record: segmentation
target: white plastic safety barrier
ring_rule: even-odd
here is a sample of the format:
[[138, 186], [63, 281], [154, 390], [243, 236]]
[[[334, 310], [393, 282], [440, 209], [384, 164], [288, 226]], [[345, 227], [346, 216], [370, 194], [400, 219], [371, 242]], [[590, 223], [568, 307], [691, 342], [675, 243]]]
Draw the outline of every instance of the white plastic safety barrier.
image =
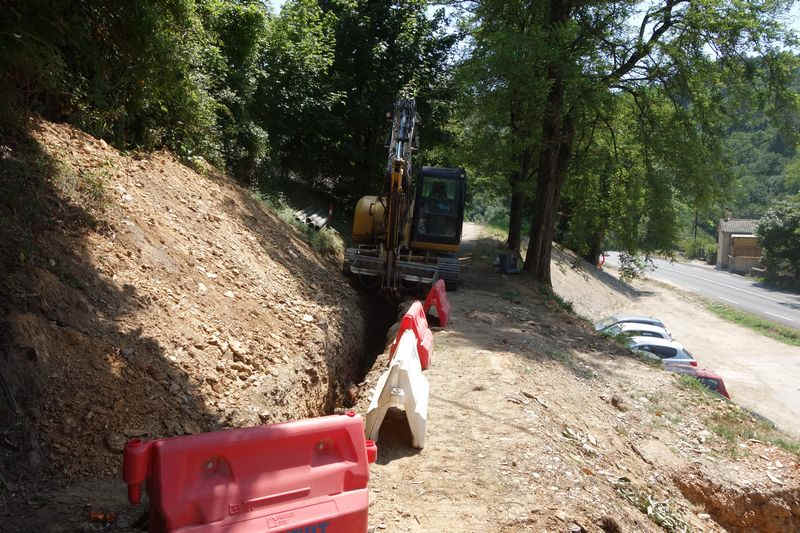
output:
[[369, 439], [377, 441], [381, 425], [389, 408], [394, 407], [404, 410], [412, 434], [412, 446], [419, 449], [424, 448], [429, 394], [429, 385], [427, 378], [423, 375], [417, 350], [417, 339], [413, 331], [409, 330], [404, 332], [400, 339], [388, 370], [382, 374], [376, 385], [366, 417], [365, 431]]

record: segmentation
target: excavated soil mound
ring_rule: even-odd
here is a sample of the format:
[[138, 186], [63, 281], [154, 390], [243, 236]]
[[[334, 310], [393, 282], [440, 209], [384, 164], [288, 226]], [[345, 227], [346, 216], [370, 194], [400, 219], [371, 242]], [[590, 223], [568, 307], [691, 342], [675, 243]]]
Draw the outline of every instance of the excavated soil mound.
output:
[[719, 474], [705, 472], [695, 469], [673, 477], [674, 481], [686, 498], [698, 505], [703, 505], [714, 520], [730, 532], [744, 532], [757, 531], [765, 533], [778, 533], [792, 531], [800, 531], [800, 490], [793, 482], [789, 488], [783, 488], [785, 481], [777, 482], [774, 475], [771, 483], [746, 483], [742, 479], [732, 480], [723, 480]]
[[124, 155], [100, 141], [68, 126], [33, 120], [28, 138], [0, 139], [0, 260], [4, 275], [0, 289], [0, 516], [9, 497], [22, 497], [27, 482], [48, 479], [67, 481], [119, 476], [122, 448], [129, 437], [163, 437], [314, 416], [334, 409], [360, 371], [366, 321], [358, 295], [332, 266], [315, 254], [292, 228], [278, 219], [242, 188], [208, 167], [201, 175], [166, 153]]

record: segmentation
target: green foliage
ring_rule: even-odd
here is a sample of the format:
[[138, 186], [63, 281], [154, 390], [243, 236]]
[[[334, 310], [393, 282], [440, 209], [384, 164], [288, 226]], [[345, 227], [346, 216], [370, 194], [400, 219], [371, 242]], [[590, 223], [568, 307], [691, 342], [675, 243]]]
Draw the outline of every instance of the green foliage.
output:
[[[786, 118], [798, 105], [789, 85], [796, 58], [783, 50], [795, 41], [778, 20], [788, 7], [786, 3], [652, 2], [645, 6], [640, 29], [629, 27], [635, 11], [644, 7], [634, 2], [574, 3], [552, 0], [531, 5], [489, 1], [476, 4], [464, 23], [472, 38], [470, 53], [460, 67], [458, 79], [463, 82], [459, 127], [453, 127], [466, 159], [483, 178], [475, 184], [500, 195], [518, 191], [537, 202], [531, 238], [533, 255], [549, 254], [550, 227], [558, 217], [556, 237], [592, 261], [608, 243], [631, 254], [670, 253], [681, 237], [685, 211], [698, 212], [706, 230], [719, 202], [727, 197], [733, 178], [723, 137], [735, 124], [734, 116], [743, 104], [769, 118], [787, 140], [798, 123]], [[546, 261], [529, 257], [527, 263], [545, 283], [550, 277], [539, 271]], [[536, 191], [527, 179], [536, 173]]]
[[7, 129], [33, 110], [55, 120], [66, 120], [123, 148], [155, 149], [165, 147], [188, 159], [200, 157], [216, 165], [224, 165], [236, 176], [257, 188], [258, 182], [297, 174], [313, 184], [342, 189], [346, 196], [380, 184], [386, 155], [383, 145], [386, 127], [384, 114], [401, 90], [415, 94], [424, 119], [423, 143], [443, 136], [441, 128], [447, 117], [445, 60], [455, 38], [444, 33], [444, 11], [429, 17], [425, 0], [397, 3], [384, 0], [373, 2], [290, 0], [275, 17], [263, 3], [250, 0], [89, 0], [82, 2], [31, 0], [0, 11], [0, 42], [6, 52], [0, 58], [0, 95], [7, 104], [0, 112], [0, 125]]
[[[479, 196], [497, 198], [512, 195], [512, 200], [493, 201], [490, 205], [500, 207], [484, 215], [492, 224], [506, 228], [518, 239], [522, 223], [529, 213], [529, 201], [534, 192], [531, 178], [535, 170], [541, 129], [539, 125], [548, 82], [544, 77], [530, 75], [543, 69], [548, 55], [548, 48], [542, 44], [546, 37], [540, 22], [544, 12], [543, 5], [516, 1], [490, 0], [478, 3], [462, 24], [472, 37], [472, 51], [458, 66], [455, 79], [460, 92], [454, 115], [459, 127], [452, 127], [455, 144], [454, 157], [469, 170], [470, 188]], [[504, 210], [507, 222], [497, 220]]]
[[693, 376], [681, 375], [677, 381], [678, 386], [695, 394], [703, 403], [718, 402], [724, 402], [724, 409], [713, 409], [704, 422], [711, 431], [728, 442], [728, 452], [735, 456], [741, 452], [736, 443], [744, 440], [755, 439], [775, 445], [790, 453], [800, 455], [800, 443], [788, 437], [777, 429], [773, 423], [757, 413], [741, 407], [732, 402], [727, 402], [720, 396], [704, 386]]
[[298, 231], [301, 238], [310, 245], [318, 253], [339, 262], [343, 262], [345, 247], [344, 242], [338, 231], [330, 226], [317, 230], [311, 226], [302, 222], [295, 217], [296, 210], [289, 205], [283, 196], [279, 194], [270, 196], [254, 193], [255, 198], [263, 202], [265, 206], [281, 220]]
[[627, 252], [620, 252], [619, 257], [619, 261], [620, 265], [619, 270], [621, 279], [626, 280], [630, 280], [642, 277], [648, 271], [652, 271], [654, 268], [652, 257], [649, 255], [631, 254]]
[[158, 148], [169, 147], [181, 155], [202, 154], [213, 160], [218, 140], [215, 122], [215, 102], [209, 93], [207, 62], [209, 36], [197, 13], [196, 3], [191, 0], [146, 0], [139, 2], [90, 0], [82, 2], [31, 0], [2, 11], [2, 38], [16, 41], [0, 61], [4, 94], [14, 95], [12, 112], [18, 116], [34, 110], [56, 120], [66, 119], [92, 133], [122, 147]]
[[311, 244], [314, 249], [321, 254], [335, 258], [341, 261], [344, 257], [344, 243], [338, 232], [334, 228], [325, 227], [313, 233], [311, 237]]
[[332, 189], [340, 196], [349, 197], [381, 190], [386, 161], [385, 141], [388, 128], [386, 117], [398, 95], [404, 91], [416, 97], [418, 112], [422, 116], [421, 145], [428, 146], [439, 136], [446, 117], [446, 109], [439, 105], [446, 82], [445, 59], [455, 39], [443, 33], [444, 15], [426, 16], [427, 2], [416, 0], [397, 4], [387, 1], [369, 2], [292, 0], [284, 6], [269, 38], [262, 62], [276, 66], [265, 71], [257, 97], [261, 105], [261, 120], [272, 138], [277, 160], [284, 171], [292, 171], [317, 186]]
[[702, 230], [699, 230], [696, 237], [690, 233], [682, 236], [678, 242], [678, 248], [686, 258], [691, 259], [709, 260], [712, 258], [716, 260], [717, 243], [715, 239], [710, 235]]
[[756, 231], [762, 248], [762, 259], [767, 269], [767, 274], [770, 279], [775, 279], [785, 272], [791, 274], [796, 280], [800, 280], [800, 194], [787, 200], [779, 202], [770, 208], [760, 220]]
[[293, 0], [287, 2], [269, 29], [259, 61], [263, 67], [258, 75], [254, 113], [259, 123], [269, 133], [274, 154], [274, 165], [285, 171], [294, 170], [307, 177], [316, 177], [324, 160], [319, 152], [322, 147], [333, 141], [333, 136], [341, 132], [342, 126], [333, 115], [333, 106], [342, 101], [344, 94], [330, 85], [336, 42], [336, 16], [332, 13], [325, 13], [316, 1], [308, 0]]

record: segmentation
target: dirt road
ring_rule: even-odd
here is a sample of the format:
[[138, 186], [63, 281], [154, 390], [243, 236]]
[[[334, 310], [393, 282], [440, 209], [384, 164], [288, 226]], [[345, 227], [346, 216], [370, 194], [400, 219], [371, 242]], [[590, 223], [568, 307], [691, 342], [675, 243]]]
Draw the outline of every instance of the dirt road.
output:
[[682, 343], [698, 359], [700, 366], [709, 368], [722, 376], [734, 401], [768, 418], [783, 430], [796, 437], [800, 436], [800, 347], [789, 346], [755, 332], [722, 319], [706, 310], [696, 297], [651, 281], [638, 281], [631, 286], [623, 284], [608, 274], [573, 270], [565, 261], [555, 261], [561, 266], [554, 268], [554, 285], [557, 292], [572, 302], [577, 312], [592, 320], [618, 312], [657, 316], [665, 321], [677, 341]]
[[[720, 523], [710, 520], [703, 497], [690, 501], [683, 496], [678, 479], [702, 492], [709, 486], [708, 477], [723, 472], [768, 495], [778, 487], [767, 476], [767, 459], [775, 464], [773, 454], [781, 454], [781, 484], [796, 470], [796, 462], [774, 447], [762, 448], [759, 442], [742, 443], [737, 449], [740, 459], [733, 465], [725, 451], [730, 445], [707, 430], [701, 421], [712, 412], [722, 416], [739, 408], [716, 398], [704, 404], [678, 385], [676, 376], [626, 357], [614, 343], [597, 337], [580, 318], [559, 311], [558, 304], [520, 276], [502, 276], [489, 267], [498, 243], [484, 237], [479, 227], [465, 225], [465, 246], [474, 259], [461, 290], [450, 294], [453, 312], [448, 329], [436, 332], [431, 366], [425, 373], [431, 387], [426, 445], [422, 451], [408, 447], [408, 430], [404, 425], [385, 421], [380, 433], [378, 463], [371, 468], [370, 532], [487, 531], [659, 531], [663, 528], [719, 531], [727, 519], [719, 512]], [[363, 386], [358, 411], [365, 413], [371, 389], [387, 362], [382, 355]], [[755, 518], [746, 524], [752, 530], [784, 531], [789, 522], [770, 524]], [[762, 516], [743, 508], [730, 509], [732, 498], [721, 505], [733, 516]]]

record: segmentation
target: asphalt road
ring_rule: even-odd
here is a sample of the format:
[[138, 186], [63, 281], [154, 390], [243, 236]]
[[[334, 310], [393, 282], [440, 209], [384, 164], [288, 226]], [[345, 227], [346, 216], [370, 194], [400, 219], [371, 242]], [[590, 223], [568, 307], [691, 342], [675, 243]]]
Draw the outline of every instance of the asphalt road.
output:
[[[766, 288], [753, 279], [716, 269], [712, 266], [689, 263], [674, 263], [656, 258], [654, 271], [647, 273], [647, 277], [674, 285], [680, 288], [763, 317], [777, 323], [800, 329], [800, 295]], [[606, 259], [606, 264], [613, 267], [619, 267], [617, 252], [608, 252]]]

